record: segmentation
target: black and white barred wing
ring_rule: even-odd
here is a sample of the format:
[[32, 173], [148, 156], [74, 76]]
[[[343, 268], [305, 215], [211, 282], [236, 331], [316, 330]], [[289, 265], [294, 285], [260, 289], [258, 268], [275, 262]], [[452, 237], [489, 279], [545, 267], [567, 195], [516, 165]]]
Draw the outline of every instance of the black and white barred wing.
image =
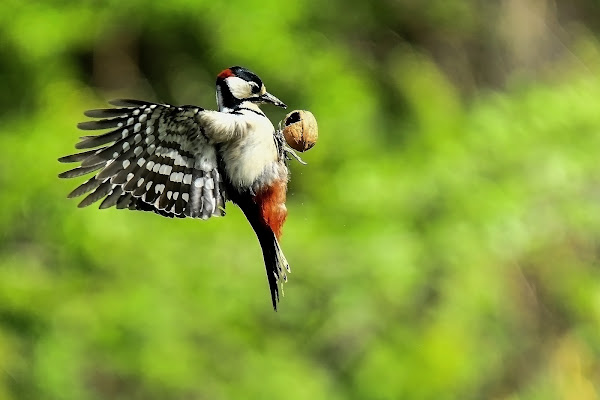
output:
[[100, 208], [116, 207], [155, 212], [168, 217], [189, 217], [206, 219], [212, 216], [224, 216], [226, 198], [221, 175], [218, 169], [216, 149], [208, 140], [196, 117], [203, 109], [191, 106], [178, 107], [133, 100], [118, 100], [109, 103], [119, 108], [86, 111], [85, 115], [99, 120], [80, 123], [78, 127], [83, 130], [95, 130], [112, 129], [108, 132], [94, 136], [83, 136], [75, 148], [89, 150], [60, 158], [61, 163], [80, 162], [80, 166], [60, 174], [60, 178], [71, 178], [94, 172], [93, 176], [70, 193], [68, 197], [75, 197], [89, 193], [78, 206], [83, 208], [103, 198]]

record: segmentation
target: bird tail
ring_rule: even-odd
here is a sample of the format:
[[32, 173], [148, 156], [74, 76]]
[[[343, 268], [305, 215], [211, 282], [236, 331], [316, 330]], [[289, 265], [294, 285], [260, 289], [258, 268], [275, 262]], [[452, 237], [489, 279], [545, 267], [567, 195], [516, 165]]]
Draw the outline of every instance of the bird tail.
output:
[[282, 297], [283, 295], [282, 283], [287, 281], [287, 277], [286, 272], [290, 273], [290, 267], [282, 251], [276, 236], [270, 226], [261, 220], [258, 210], [254, 207], [241, 207], [256, 234], [262, 250], [273, 307], [276, 312], [279, 299], [280, 288]]
[[269, 234], [264, 236], [257, 234], [262, 251], [271, 295], [272, 302], [275, 312], [277, 309], [277, 304], [279, 300], [279, 292], [281, 289], [281, 296], [284, 295], [282, 284], [287, 281], [287, 276], [286, 272], [290, 272], [290, 268], [288, 263], [273, 232], [269, 230]]

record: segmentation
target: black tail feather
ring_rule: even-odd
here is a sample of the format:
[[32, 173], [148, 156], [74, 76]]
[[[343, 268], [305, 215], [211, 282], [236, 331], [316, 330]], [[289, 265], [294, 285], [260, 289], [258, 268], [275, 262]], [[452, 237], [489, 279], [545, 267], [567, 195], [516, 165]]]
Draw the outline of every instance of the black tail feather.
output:
[[[258, 208], [255, 203], [247, 204], [242, 204], [238, 204], [246, 216], [256, 234], [261, 247], [273, 306], [274, 310], [277, 311], [277, 305], [280, 297], [280, 285], [287, 280], [286, 269], [289, 273], [289, 266], [281, 249], [274, 233], [269, 226], [263, 223], [260, 217]], [[281, 294], [283, 297], [283, 290], [281, 290]]]
[[279, 301], [279, 278], [278, 251], [278, 245], [275, 236], [269, 228], [269, 233], [265, 232], [264, 235], [257, 232], [257, 236], [262, 250], [271, 297], [274, 310], [277, 311], [277, 304]]

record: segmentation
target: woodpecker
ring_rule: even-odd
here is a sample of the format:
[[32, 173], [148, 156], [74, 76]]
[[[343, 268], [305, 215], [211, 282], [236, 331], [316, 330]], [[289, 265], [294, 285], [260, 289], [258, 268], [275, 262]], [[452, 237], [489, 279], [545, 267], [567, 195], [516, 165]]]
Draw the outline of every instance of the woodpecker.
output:
[[262, 250], [273, 307], [276, 312], [279, 299], [279, 286], [287, 279], [286, 272], [291, 271], [279, 244], [282, 227], [288, 214], [285, 204], [289, 173], [287, 167], [283, 136], [260, 109], [261, 104], [269, 103], [286, 109], [285, 104], [267, 91], [261, 79], [246, 68], [235, 66], [219, 72], [216, 82], [217, 111], [204, 109], [196, 106], [176, 106], [136, 100], [115, 100], [108, 103], [118, 108], [89, 110], [83, 114], [96, 120], [79, 123], [78, 128], [82, 130], [111, 130], [102, 134], [82, 137], [76, 148], [88, 150], [60, 158], [60, 162], [69, 163], [78, 162], [79, 166], [60, 174], [59, 178], [72, 178], [94, 172], [93, 176], [71, 192], [69, 198], [89, 193], [78, 205], [83, 208], [103, 198], [99, 207], [149, 211], [167, 217], [206, 219], [225, 215], [225, 202], [230, 201], [239, 206], [256, 234]]

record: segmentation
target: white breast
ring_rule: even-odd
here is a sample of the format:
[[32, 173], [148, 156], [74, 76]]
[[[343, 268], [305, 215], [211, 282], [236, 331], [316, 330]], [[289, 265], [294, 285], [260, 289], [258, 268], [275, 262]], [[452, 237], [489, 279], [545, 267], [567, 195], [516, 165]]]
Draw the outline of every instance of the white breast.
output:
[[277, 162], [278, 154], [274, 139], [274, 127], [268, 118], [247, 110], [241, 110], [247, 123], [245, 132], [234, 139], [222, 144], [221, 151], [227, 175], [233, 185], [242, 188], [261, 186], [280, 178], [280, 169]]

